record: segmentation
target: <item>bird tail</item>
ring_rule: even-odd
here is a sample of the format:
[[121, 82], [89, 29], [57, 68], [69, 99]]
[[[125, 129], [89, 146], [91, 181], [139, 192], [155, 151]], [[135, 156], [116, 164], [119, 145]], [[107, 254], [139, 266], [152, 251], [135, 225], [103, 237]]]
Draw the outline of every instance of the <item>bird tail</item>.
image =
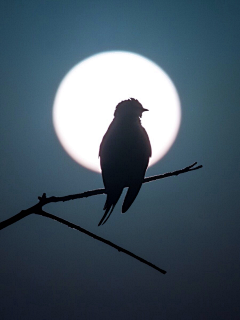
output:
[[114, 209], [114, 208], [120, 197], [122, 193], [123, 189], [122, 189], [117, 193], [114, 194], [116, 195], [107, 194], [107, 197], [103, 210], [105, 210], [105, 212], [103, 216], [98, 225], [99, 226], [105, 224], [109, 218]]
[[140, 190], [142, 184], [142, 180], [137, 186], [135, 184], [134, 187], [129, 187], [123, 203], [122, 208], [122, 213], [125, 213], [130, 207], [134, 201], [138, 194]]

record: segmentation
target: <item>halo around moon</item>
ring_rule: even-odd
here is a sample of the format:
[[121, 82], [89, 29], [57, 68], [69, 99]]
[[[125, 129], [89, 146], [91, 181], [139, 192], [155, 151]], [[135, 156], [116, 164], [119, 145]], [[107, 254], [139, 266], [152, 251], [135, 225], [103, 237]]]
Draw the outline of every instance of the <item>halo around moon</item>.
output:
[[102, 138], [113, 118], [113, 114], [116, 106], [120, 101], [132, 98], [137, 99], [149, 112], [143, 114], [142, 123], [148, 133], [152, 147], [152, 155], [149, 166], [157, 162], [168, 152], [176, 137], [180, 126], [181, 116], [180, 100], [176, 88], [167, 74], [156, 64], [150, 60], [135, 53], [120, 51], [111, 51], [97, 54], [85, 59], [70, 70], [63, 79], [57, 91], [53, 108], [53, 122], [56, 133], [63, 147], [70, 156], [81, 165], [93, 171], [100, 172], [100, 164], [98, 156], [99, 148]]

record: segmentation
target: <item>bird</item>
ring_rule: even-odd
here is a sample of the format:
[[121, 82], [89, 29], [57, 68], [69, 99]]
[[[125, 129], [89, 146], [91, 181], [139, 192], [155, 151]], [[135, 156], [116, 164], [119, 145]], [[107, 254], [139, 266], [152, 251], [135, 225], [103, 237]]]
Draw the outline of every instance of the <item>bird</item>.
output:
[[147, 133], [145, 129], [141, 124], [140, 118], [142, 117], [142, 113], [149, 110], [144, 108], [137, 99], [131, 98], [130, 99], [121, 101], [116, 107], [114, 114], [114, 118], [103, 137], [99, 150], [100, 164], [102, 172], [102, 176], [103, 182], [107, 196], [104, 207], [105, 213], [97, 226], [105, 224], [112, 212], [122, 193], [124, 188], [128, 188], [122, 207], [122, 213], [125, 213], [130, 207], [139, 193], [152, 152], [150, 141]]

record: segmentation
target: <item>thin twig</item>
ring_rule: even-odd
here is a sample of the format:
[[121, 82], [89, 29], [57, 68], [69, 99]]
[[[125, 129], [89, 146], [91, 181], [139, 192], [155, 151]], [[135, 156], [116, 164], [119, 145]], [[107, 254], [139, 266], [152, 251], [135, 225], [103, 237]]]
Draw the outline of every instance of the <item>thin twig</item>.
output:
[[0, 223], [0, 230], [1, 230], [9, 226], [26, 217], [31, 214], [35, 213], [35, 211], [40, 209], [42, 207], [41, 200], [40, 202], [33, 206], [25, 210], [23, 210], [17, 214], [5, 220]]
[[[59, 202], [63, 201], [63, 202], [71, 200], [83, 198], [97, 195], [104, 194], [106, 193], [105, 189], [94, 189], [96, 190], [87, 191], [82, 193], [71, 195], [60, 197], [50, 196], [52, 197], [45, 197], [43, 200], [40, 196], [38, 200], [42, 200], [44, 204], [43, 205], [54, 202]], [[146, 183], [157, 180], [172, 176], [176, 176], [180, 174], [196, 170], [202, 168], [202, 164], [196, 167], [193, 167], [198, 163], [196, 162], [182, 169], [171, 172], [169, 172], [162, 174], [145, 178], [144, 177], [143, 183]]]
[[69, 227], [77, 230], [93, 238], [110, 246], [116, 249], [120, 252], [122, 252], [132, 257], [149, 266], [155, 269], [163, 274], [166, 274], [166, 271], [160, 268], [148, 261], [123, 248], [115, 244], [110, 241], [103, 238], [83, 228], [68, 221], [51, 214], [46, 212], [42, 210], [38, 210], [40, 211], [36, 211], [36, 214], [52, 219], [61, 223]]
[[193, 164], [182, 169], [171, 172], [166, 173], [159, 175], [149, 177], [145, 178], [144, 179], [143, 183], [147, 183], [153, 181], [165, 178], [172, 176], [178, 176], [180, 174], [192, 171], [197, 170], [203, 167], [204, 166], [200, 165], [196, 167], [194, 166], [198, 163], [196, 162], [193, 163]]
[[[106, 193], [104, 189], [95, 189], [97, 190], [88, 191], [83, 193], [65, 196], [63, 197], [56, 197], [52, 196], [47, 198], [45, 192], [40, 198], [38, 196], [39, 202], [33, 206], [27, 209], [22, 211], [14, 216], [0, 223], [0, 230], [1, 230], [33, 213], [47, 217], [64, 224], [81, 232], [118, 250], [118, 251], [123, 252], [128, 255], [153, 268], [166, 275], [166, 271], [158, 267], [144, 259], [121, 247], [113, 243], [90, 232], [85, 229], [70, 222], [55, 216], [44, 211], [42, 209], [43, 206], [49, 203], [72, 200]], [[195, 167], [197, 161], [191, 165], [184, 168], [176, 171], [154, 176], [149, 177], [144, 179], [142, 183], [147, 183], [156, 180], [172, 176], [176, 176], [180, 174], [188, 172], [202, 168], [202, 165]]]
[[[98, 189], [94, 190], [88, 191], [82, 193], [60, 197], [50, 196], [52, 197], [46, 197], [46, 196], [45, 192], [41, 197], [38, 197], [39, 201], [40, 202], [31, 207], [25, 210], [23, 210], [14, 216], [0, 223], [0, 230], [1, 230], [18, 221], [24, 218], [30, 214], [34, 213], [40, 209], [45, 205], [50, 203], [59, 202], [63, 201], [63, 202], [71, 200], [83, 198], [97, 195], [104, 194], [106, 193], [105, 189]], [[180, 174], [196, 170], [202, 168], [202, 164], [196, 167], [194, 166], [198, 163], [196, 162], [182, 169], [171, 172], [170, 172], [163, 174], [144, 178], [143, 183], [146, 183], [157, 180], [172, 176], [176, 176]]]

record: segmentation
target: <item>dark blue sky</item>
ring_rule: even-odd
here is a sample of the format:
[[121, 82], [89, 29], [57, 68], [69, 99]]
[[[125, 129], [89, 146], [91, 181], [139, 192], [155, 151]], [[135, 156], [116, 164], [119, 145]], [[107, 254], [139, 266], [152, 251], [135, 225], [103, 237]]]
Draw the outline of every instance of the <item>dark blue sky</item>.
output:
[[240, 275], [239, 159], [240, 51], [240, 6], [238, 1], [34, 1], [0, 1], [0, 53], [1, 75], [0, 79], [1, 135], [0, 179], [1, 183], [0, 220], [4, 220], [37, 202], [37, 197], [42, 194], [61, 196], [102, 187], [101, 176], [79, 166], [63, 150], [55, 134], [52, 123], [52, 105], [58, 85], [70, 68], [83, 59], [105, 50], [125, 50], [140, 54], [159, 64], [170, 76], [178, 89], [182, 106], [182, 121], [178, 137], [168, 154], [158, 163], [147, 171], [147, 176], [179, 169], [197, 161], [205, 167], [201, 170], [143, 185], [137, 200], [126, 215], [120, 215], [120, 203], [105, 226], [96, 227], [101, 217], [105, 196], [99, 196], [77, 201], [48, 205], [45, 210], [69, 220], [130, 250], [166, 270], [167, 274], [163, 275], [133, 259], [82, 234], [48, 219], [33, 215], [24, 219], [0, 232], [0, 319], [197, 319], [239, 319]]

